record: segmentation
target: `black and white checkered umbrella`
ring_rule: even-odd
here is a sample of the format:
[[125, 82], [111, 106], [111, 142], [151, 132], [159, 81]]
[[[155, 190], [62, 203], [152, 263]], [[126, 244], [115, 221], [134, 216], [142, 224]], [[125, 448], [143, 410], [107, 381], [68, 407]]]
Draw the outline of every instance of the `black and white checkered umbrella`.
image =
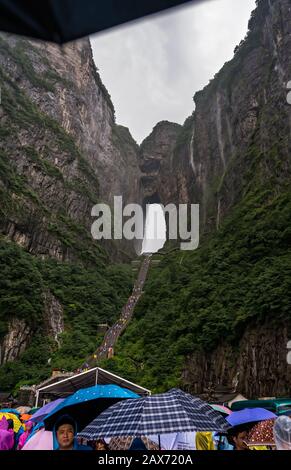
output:
[[228, 423], [220, 413], [214, 410], [205, 402], [178, 389], [173, 389], [168, 392], [138, 399], [129, 399], [112, 406], [102, 413], [96, 418], [77, 435], [80, 437], [89, 440], [100, 438], [119, 436], [134, 436], [138, 437], [157, 434], [164, 434], [181, 432], [202, 431], [216, 431], [225, 432], [229, 427]]

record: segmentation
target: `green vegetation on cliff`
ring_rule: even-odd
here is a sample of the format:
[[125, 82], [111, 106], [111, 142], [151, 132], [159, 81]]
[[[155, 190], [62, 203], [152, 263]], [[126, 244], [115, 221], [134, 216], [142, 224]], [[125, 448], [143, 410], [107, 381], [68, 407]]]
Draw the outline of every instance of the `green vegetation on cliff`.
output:
[[134, 319], [118, 343], [115, 357], [103, 364], [107, 367], [155, 390], [165, 390], [172, 386], [179, 385], [185, 356], [193, 351], [209, 352], [223, 340], [236, 345], [247, 325], [269, 321], [275, 327], [283, 321], [291, 321], [291, 191], [287, 184], [279, 190], [270, 185], [265, 186], [249, 192], [242, 201], [235, 207], [218, 232], [202, 242], [198, 250], [193, 252], [177, 252], [165, 257], [158, 267], [153, 268], [145, 288], [145, 294], [137, 306]]
[[[78, 264], [58, 262], [52, 259], [42, 260], [31, 255], [15, 244], [3, 238], [0, 241], [0, 342], [7, 332], [9, 322], [15, 318], [23, 320], [32, 332], [28, 347], [18, 360], [0, 366], [0, 378], [1, 390], [9, 390], [21, 383], [36, 383], [50, 375], [52, 368], [60, 368], [68, 370], [73, 370], [81, 365], [86, 357], [96, 349], [97, 333], [97, 327], [99, 323], [113, 323], [119, 315], [120, 311], [128, 296], [132, 285], [132, 279], [131, 268], [125, 265], [105, 265], [101, 262], [93, 268], [85, 268]], [[53, 339], [48, 339], [44, 307], [45, 298], [43, 294], [47, 291], [53, 294], [63, 308], [64, 315], [65, 331], [59, 337], [61, 344], [60, 350]], [[50, 366], [47, 362], [51, 358]]]

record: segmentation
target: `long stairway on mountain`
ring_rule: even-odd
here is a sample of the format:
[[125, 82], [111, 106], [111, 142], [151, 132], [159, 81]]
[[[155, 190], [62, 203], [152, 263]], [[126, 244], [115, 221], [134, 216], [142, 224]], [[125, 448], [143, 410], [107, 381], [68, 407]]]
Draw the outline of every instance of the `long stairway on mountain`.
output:
[[126, 304], [123, 308], [119, 319], [112, 327], [107, 330], [102, 343], [93, 356], [92, 355], [87, 364], [91, 367], [95, 366], [100, 360], [112, 357], [114, 353], [114, 348], [117, 341], [122, 332], [125, 330], [133, 315], [135, 306], [142, 294], [144, 285], [150, 264], [150, 254], [144, 256], [144, 259], [141, 264], [133, 290]]

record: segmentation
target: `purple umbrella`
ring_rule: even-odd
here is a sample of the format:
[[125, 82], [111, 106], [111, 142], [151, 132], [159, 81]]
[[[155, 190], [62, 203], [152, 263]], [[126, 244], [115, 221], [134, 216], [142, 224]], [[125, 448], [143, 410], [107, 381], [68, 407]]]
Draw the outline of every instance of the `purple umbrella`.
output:
[[277, 417], [275, 414], [270, 411], [263, 408], [247, 408], [239, 411], [233, 412], [228, 416], [226, 418], [227, 421], [232, 427], [247, 423], [253, 422], [264, 421], [264, 420], [273, 419]]
[[53, 401], [47, 404], [38, 410], [30, 419], [30, 421], [37, 422], [41, 422], [45, 416], [54, 410], [58, 405], [64, 401], [64, 399], [62, 398]]

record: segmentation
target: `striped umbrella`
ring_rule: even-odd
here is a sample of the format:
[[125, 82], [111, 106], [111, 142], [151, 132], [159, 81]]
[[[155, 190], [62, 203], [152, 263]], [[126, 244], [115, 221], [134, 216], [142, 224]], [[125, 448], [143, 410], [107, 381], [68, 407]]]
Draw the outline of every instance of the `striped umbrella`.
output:
[[212, 409], [207, 403], [178, 389], [172, 389], [169, 392], [132, 400], [131, 399], [115, 404], [102, 413], [87, 426], [77, 435], [88, 440], [92, 440], [103, 437], [126, 436], [131, 436], [140, 437], [155, 434], [163, 434], [193, 431], [225, 431], [229, 429], [229, 425], [221, 414]]

